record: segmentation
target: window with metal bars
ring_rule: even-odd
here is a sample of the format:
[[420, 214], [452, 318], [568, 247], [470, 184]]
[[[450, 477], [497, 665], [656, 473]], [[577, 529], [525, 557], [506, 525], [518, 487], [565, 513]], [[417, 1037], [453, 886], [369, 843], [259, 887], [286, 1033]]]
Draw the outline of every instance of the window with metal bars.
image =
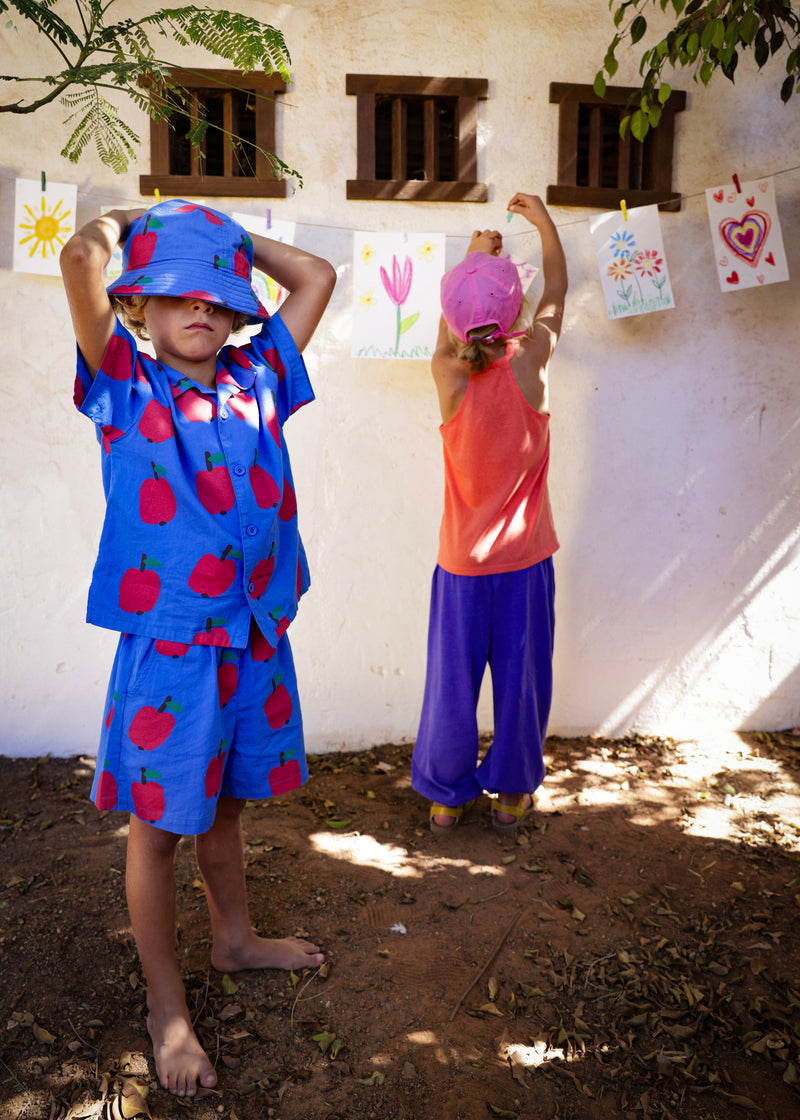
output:
[[[189, 91], [190, 101], [185, 107], [174, 112], [170, 121], [150, 120], [151, 173], [140, 177], [141, 194], [153, 194], [156, 190], [178, 196], [284, 197], [286, 193], [286, 182], [277, 178], [267, 154], [275, 151], [275, 96], [285, 91], [285, 84], [279, 76], [223, 70], [186, 71], [174, 68], [170, 74], [177, 85]], [[207, 124], [199, 149], [192, 144], [189, 134], [201, 121]]]
[[686, 93], [682, 91], [673, 91], [663, 107], [660, 123], [646, 135], [644, 142], [636, 141], [627, 128], [623, 139], [620, 135], [620, 123], [636, 90], [628, 87], [608, 87], [604, 98], [598, 98], [591, 86], [566, 83], [550, 83], [550, 102], [559, 104], [558, 183], [547, 187], [546, 199], [549, 204], [615, 209], [623, 199], [629, 207], [657, 203], [663, 210], [680, 210], [681, 196], [672, 189], [672, 178], [675, 114], [685, 108]]
[[357, 178], [347, 181], [347, 199], [454, 201], [486, 202], [488, 194], [486, 185], [477, 181], [477, 123], [478, 101], [488, 96], [488, 80], [376, 75], [347, 74], [346, 93], [357, 98]]

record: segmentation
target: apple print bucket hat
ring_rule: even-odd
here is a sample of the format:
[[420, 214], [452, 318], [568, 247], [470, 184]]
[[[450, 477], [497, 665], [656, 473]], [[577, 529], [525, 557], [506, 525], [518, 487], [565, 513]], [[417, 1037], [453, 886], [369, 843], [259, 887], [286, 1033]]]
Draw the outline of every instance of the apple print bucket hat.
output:
[[443, 317], [454, 336], [463, 342], [469, 342], [469, 332], [496, 323], [498, 329], [490, 334], [481, 336], [482, 341], [491, 342], [504, 338], [521, 336], [524, 332], [509, 333], [520, 311], [522, 300], [522, 289], [517, 267], [508, 259], [481, 252], [473, 252], [442, 277], [440, 293]]
[[187, 299], [197, 298], [247, 314], [254, 321], [270, 317], [251, 286], [251, 274], [253, 263], [253, 243], [249, 235], [239, 223], [218, 211], [181, 200], [170, 200], [159, 203], [131, 224], [123, 249], [123, 272], [107, 289], [109, 295], [161, 295]]

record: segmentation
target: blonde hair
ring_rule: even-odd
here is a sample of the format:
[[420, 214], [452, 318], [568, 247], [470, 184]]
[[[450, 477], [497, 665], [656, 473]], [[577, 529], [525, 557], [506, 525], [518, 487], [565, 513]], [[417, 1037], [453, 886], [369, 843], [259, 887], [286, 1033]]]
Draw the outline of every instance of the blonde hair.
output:
[[[149, 296], [141, 294], [118, 296], [113, 293], [110, 297], [113, 308], [125, 327], [141, 340], [149, 341], [150, 337], [147, 331], [143, 312]], [[236, 333], [242, 330], [248, 323], [248, 315], [239, 311], [235, 311], [231, 327], [231, 333]]]
[[[495, 347], [499, 339], [494, 339], [491, 343], [485, 342], [485, 336], [492, 333], [491, 329], [495, 324], [487, 324], [468, 332], [468, 338], [466, 342], [459, 339], [448, 329], [449, 338], [457, 358], [466, 363], [471, 372], [480, 373], [486, 370], [497, 357]], [[527, 298], [523, 295], [518, 315], [508, 332], [508, 335], [523, 331], [526, 338], [531, 337], [532, 325], [532, 310]]]

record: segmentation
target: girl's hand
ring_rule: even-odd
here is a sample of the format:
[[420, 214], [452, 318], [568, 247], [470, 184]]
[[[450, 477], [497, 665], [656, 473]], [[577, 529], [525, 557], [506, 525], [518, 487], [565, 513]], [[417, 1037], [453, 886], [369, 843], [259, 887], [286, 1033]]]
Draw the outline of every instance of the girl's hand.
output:
[[539, 196], [518, 192], [509, 202], [507, 206], [508, 211], [520, 214], [537, 227], [550, 219], [544, 204]]
[[467, 254], [480, 251], [493, 255], [499, 255], [502, 250], [502, 236], [498, 230], [492, 230], [476, 231], [473, 232], [471, 240], [467, 250]]

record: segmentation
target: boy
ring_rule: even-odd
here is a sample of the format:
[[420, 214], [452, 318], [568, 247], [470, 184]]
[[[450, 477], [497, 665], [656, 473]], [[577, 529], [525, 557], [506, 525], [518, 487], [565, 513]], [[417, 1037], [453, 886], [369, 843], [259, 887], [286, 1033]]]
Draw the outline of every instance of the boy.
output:
[[[174, 854], [182, 834], [193, 834], [213, 928], [212, 966], [225, 972], [265, 966], [292, 969], [318, 966], [324, 959], [317, 946], [299, 938], [262, 939], [253, 932], [248, 916], [240, 819], [246, 799], [268, 797], [301, 785], [307, 776], [293, 662], [285, 632], [309, 583], [282, 424], [294, 410], [313, 398], [302, 355], [332, 294], [336, 275], [330, 263], [291, 246], [248, 235], [238, 223], [208, 208], [174, 199], [145, 211], [113, 211], [84, 225], [64, 246], [60, 262], [78, 347], [75, 403], [95, 423], [101, 444], [106, 515], [89, 597], [87, 621], [120, 631], [92, 793], [97, 808], [130, 810], [126, 885], [131, 924], [147, 983], [148, 1023], [159, 1080], [175, 1095], [189, 1096], [216, 1083], [216, 1074], [192, 1027], [175, 952]], [[290, 292], [277, 315], [270, 319], [249, 284], [253, 262]], [[261, 332], [244, 346], [223, 348], [230, 332], [250, 320], [262, 322]], [[118, 241], [124, 243], [123, 274], [106, 290], [102, 274]], [[137, 336], [150, 339], [156, 359], [143, 352], [116, 314], [111, 300]]]

